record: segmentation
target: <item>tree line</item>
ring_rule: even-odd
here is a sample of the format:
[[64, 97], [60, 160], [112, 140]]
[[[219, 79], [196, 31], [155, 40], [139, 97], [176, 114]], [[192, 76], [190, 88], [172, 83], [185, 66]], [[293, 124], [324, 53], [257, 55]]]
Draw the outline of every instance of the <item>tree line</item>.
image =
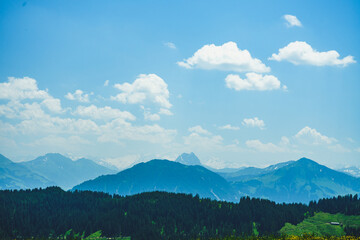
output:
[[149, 192], [126, 197], [98, 192], [84, 191], [64, 191], [58, 187], [51, 187], [44, 189], [22, 190], [0, 190], [0, 239], [38, 238], [57, 237], [71, 229], [82, 236], [86, 236], [99, 230], [108, 237], [131, 236], [131, 239], [202, 239], [221, 238], [231, 236], [250, 236], [255, 234], [266, 235], [276, 234], [286, 222], [296, 224], [302, 221], [306, 216], [311, 215], [316, 211], [330, 212], [335, 211], [352, 215], [360, 215], [359, 209], [360, 201], [357, 196], [351, 195], [329, 199], [322, 199], [316, 202], [312, 202], [308, 205], [296, 203], [290, 204], [278, 204], [268, 200], [246, 197], [241, 198], [238, 203], [234, 203], [204, 199], [187, 194], [180, 194], [161, 192]]

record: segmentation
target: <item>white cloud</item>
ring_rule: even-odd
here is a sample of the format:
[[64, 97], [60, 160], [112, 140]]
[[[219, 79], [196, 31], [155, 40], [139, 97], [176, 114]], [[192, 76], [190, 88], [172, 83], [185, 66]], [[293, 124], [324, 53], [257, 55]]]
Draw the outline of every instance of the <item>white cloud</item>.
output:
[[306, 126], [298, 132], [294, 137], [304, 143], [317, 145], [320, 144], [331, 144], [338, 141], [334, 138], [331, 138], [321, 134], [315, 129], [309, 128], [311, 127]]
[[204, 129], [199, 125], [192, 127], [188, 129], [188, 131], [194, 133], [199, 134], [210, 135], [211, 133], [205, 129]]
[[271, 75], [265, 75], [254, 73], [247, 73], [246, 75], [247, 79], [242, 79], [239, 75], [231, 74], [228, 75], [225, 80], [227, 88], [234, 89], [237, 91], [246, 90], [257, 90], [261, 91], [270, 90], [275, 90], [280, 88], [281, 84], [280, 82], [275, 76]]
[[310, 45], [305, 42], [299, 41], [289, 43], [286, 47], [280, 49], [278, 54], [273, 53], [269, 60], [282, 61], [288, 61], [296, 65], [305, 64], [309, 65], [322, 66], [346, 66], [349, 64], [357, 62], [352, 58], [354, 57], [350, 55], [339, 60], [340, 55], [337, 51], [333, 50], [325, 52], [319, 52], [311, 47]]
[[334, 144], [336, 145], [328, 146], [328, 150], [329, 149], [334, 152], [341, 153], [346, 153], [351, 152], [351, 151], [340, 144]]
[[6, 118], [15, 119], [37, 119], [44, 118], [48, 117], [48, 116], [41, 107], [41, 105], [37, 102], [27, 103], [23, 104], [18, 101], [11, 101], [4, 105], [0, 105], [0, 115], [2, 115], [6, 117]]
[[286, 24], [289, 27], [298, 26], [296, 27], [301, 27], [302, 25], [301, 23], [296, 16], [290, 15], [285, 15], [283, 16], [286, 21], [287, 21]]
[[144, 119], [147, 120], [154, 121], [158, 121], [160, 120], [160, 116], [159, 115], [155, 113], [156, 114], [153, 114], [147, 111], [145, 111], [144, 114]]
[[246, 146], [250, 148], [257, 150], [255, 151], [265, 152], [269, 152], [273, 153], [278, 152], [282, 152], [285, 150], [280, 147], [272, 143], [263, 143], [259, 140], [250, 140], [246, 141]]
[[104, 82], [104, 86], [108, 86], [109, 84], [109, 80], [107, 80]]
[[229, 125], [231, 124], [226, 124], [228, 125], [220, 126], [219, 129], [224, 130], [239, 130], [240, 128], [240, 127]]
[[174, 49], [176, 49], [177, 48], [175, 44], [171, 42], [165, 42], [164, 45], [169, 48]]
[[73, 148], [77, 148], [79, 144], [90, 145], [91, 143], [89, 140], [82, 138], [78, 136], [72, 136], [66, 137], [66, 138], [54, 135], [51, 135], [38, 139], [28, 145], [32, 146], [48, 146], [46, 147], [52, 146], [56, 146], [56, 148], [69, 149], [69, 147]]
[[139, 161], [141, 158], [141, 156], [137, 154], [133, 155], [127, 155], [115, 158], [108, 158], [101, 160], [103, 161], [118, 168], [120, 170], [122, 170], [130, 167], [137, 163], [139, 163]]
[[[0, 83], [0, 99], [5, 99], [10, 100], [7, 105], [0, 105], [0, 114], [8, 116], [11, 118], [18, 114], [19, 114], [20, 109], [25, 107], [20, 102], [25, 99], [38, 100], [43, 99], [42, 105], [52, 112], [56, 113], [60, 113], [63, 111], [62, 109], [60, 100], [52, 97], [47, 91], [41, 90], [38, 88], [36, 80], [28, 77], [20, 78], [9, 77], [8, 82]], [[13, 116], [11, 117], [11, 113]]]
[[39, 91], [36, 80], [28, 77], [20, 78], [9, 77], [8, 82], [0, 83], [0, 99], [16, 100], [29, 99], [47, 99], [52, 97], [46, 92], [48, 91], [40, 90]]
[[360, 152], [360, 147], [359, 147], [355, 149], [355, 151]]
[[157, 104], [164, 108], [171, 108], [172, 104], [169, 101], [169, 94], [168, 87], [164, 80], [155, 74], [142, 74], [132, 83], [116, 84], [113, 86], [123, 92], [111, 97], [112, 100], [116, 100], [125, 103], [135, 104], [137, 103], [152, 102]]
[[195, 52], [193, 56], [183, 61], [177, 62], [178, 65], [189, 69], [194, 68], [205, 69], [209, 70], [212, 69], [228, 71], [245, 72], [269, 72], [271, 67], [268, 67], [258, 59], [252, 57], [248, 50], [243, 50], [239, 49], [236, 43], [231, 41], [219, 46], [213, 44], [205, 45], [201, 48]]
[[222, 144], [223, 139], [222, 137], [218, 135], [216, 136], [206, 136], [193, 132], [188, 136], [186, 136], [184, 137], [184, 141], [185, 145], [188, 145], [195, 149], [197, 148], [204, 149], [209, 149], [214, 150], [223, 147], [223, 142]]
[[172, 116], [173, 114], [169, 109], [161, 108], [159, 112], [159, 114], [164, 115]]
[[13, 125], [6, 123], [6, 128], [16, 134], [23, 134], [28, 136], [55, 135], [72, 135], [87, 136], [84, 138], [93, 137], [97, 138], [98, 142], [114, 142], [118, 143], [121, 139], [127, 140], [140, 141], [163, 144], [171, 142], [176, 135], [178, 131], [170, 129], [165, 129], [158, 125], [151, 125], [135, 126], [125, 120], [130, 120], [134, 118], [125, 112], [120, 112], [111, 110], [104, 108], [89, 108], [87, 111], [83, 110], [82, 114], [93, 118], [97, 120], [103, 111], [104, 115], [108, 118], [118, 117], [102, 125], [99, 125], [92, 120], [88, 119], [62, 118], [58, 117], [53, 117], [43, 112], [39, 104], [37, 103], [29, 104], [27, 103], [21, 106], [21, 113], [15, 116], [23, 119], [20, 123]]
[[261, 129], [264, 129], [265, 125], [264, 121], [259, 119], [256, 117], [252, 118], [245, 118], [242, 123], [244, 126], [251, 127], [257, 127]]
[[85, 94], [82, 90], [79, 89], [77, 90], [72, 94], [73, 93], [67, 93], [67, 95], [65, 95], [65, 99], [66, 98], [70, 100], [75, 100], [81, 102], [89, 102], [89, 94]]
[[114, 119], [114, 120], [100, 127], [102, 133], [98, 140], [102, 142], [116, 142], [122, 139], [129, 140], [150, 142], [151, 143], [156, 143], [163, 144], [171, 142], [176, 135], [178, 131], [170, 129], [165, 129], [160, 126], [156, 124], [152, 125], [137, 126], [133, 126], [133, 125], [120, 119]]
[[60, 113], [63, 112], [61, 105], [61, 103], [59, 99], [51, 98], [47, 98], [46, 100], [45, 98], [42, 102], [43, 105], [52, 112], [56, 113]]
[[208, 152], [219, 151], [232, 152], [239, 151], [239, 147], [235, 144], [228, 145], [224, 145], [222, 136], [218, 135], [214, 135], [210, 132], [208, 130], [204, 129], [199, 125], [187, 129], [191, 133], [187, 136], [183, 137], [185, 146], [190, 146], [187, 151], [203, 151]]
[[281, 138], [280, 145], [281, 145], [285, 146], [290, 144], [290, 142], [289, 138], [285, 137], [287, 136], [282, 136]]
[[125, 111], [120, 111], [119, 109], [115, 109], [108, 106], [106, 106], [102, 108], [100, 106], [100, 108], [94, 105], [91, 105], [87, 107], [83, 106], [78, 106], [74, 114], [83, 117], [88, 117], [94, 119], [103, 119], [105, 120], [119, 118], [126, 120], [130, 120], [132, 121], [136, 119], [134, 115], [129, 112]]

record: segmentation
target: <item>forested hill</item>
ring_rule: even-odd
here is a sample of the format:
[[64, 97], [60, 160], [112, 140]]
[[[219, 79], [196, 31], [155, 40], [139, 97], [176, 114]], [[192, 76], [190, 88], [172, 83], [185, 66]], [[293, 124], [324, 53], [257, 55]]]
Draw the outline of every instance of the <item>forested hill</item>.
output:
[[206, 239], [235, 235], [237, 236], [250, 235], [257, 231], [261, 234], [276, 234], [286, 222], [296, 224], [302, 221], [306, 215], [311, 214], [315, 210], [326, 211], [334, 206], [338, 206], [337, 210], [344, 213], [359, 214], [360, 201], [355, 197], [350, 196], [312, 202], [311, 207], [301, 204], [277, 204], [268, 200], [241, 198], [239, 203], [220, 202], [191, 195], [159, 192], [144, 193], [126, 197], [116, 195], [112, 196], [104, 193], [84, 191], [66, 192], [56, 186], [45, 189], [5, 191], [0, 191], [0, 238], [5, 239], [58, 236], [71, 228], [75, 232], [81, 233], [85, 232], [85, 236], [102, 229], [104, 235], [109, 237], [124, 236], [131, 236], [131, 239], [193, 239], [197, 238]]

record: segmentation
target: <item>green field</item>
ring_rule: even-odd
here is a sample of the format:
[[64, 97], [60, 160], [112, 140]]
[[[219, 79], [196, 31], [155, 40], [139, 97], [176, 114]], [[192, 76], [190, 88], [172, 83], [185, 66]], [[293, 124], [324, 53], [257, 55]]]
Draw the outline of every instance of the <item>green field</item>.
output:
[[[349, 227], [360, 228], [360, 216], [348, 216], [341, 214], [332, 214], [320, 212], [319, 213], [315, 213], [315, 215], [306, 219], [302, 222], [296, 225], [296, 226], [289, 223], [286, 223], [284, 227], [280, 231], [281, 234], [290, 236], [291, 235], [300, 236], [304, 234], [309, 234], [317, 236], [344, 236], [345, 234], [344, 228]], [[342, 225], [331, 225], [330, 222], [338, 222]]]

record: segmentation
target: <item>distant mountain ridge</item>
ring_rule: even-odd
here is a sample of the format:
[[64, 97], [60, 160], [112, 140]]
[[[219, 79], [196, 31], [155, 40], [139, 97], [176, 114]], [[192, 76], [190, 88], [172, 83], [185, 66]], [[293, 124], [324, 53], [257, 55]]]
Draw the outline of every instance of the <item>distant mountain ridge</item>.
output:
[[268, 173], [253, 178], [238, 182], [234, 182], [233, 186], [237, 189], [239, 194], [243, 194], [255, 197], [267, 198], [279, 202], [307, 202], [321, 198], [330, 197], [338, 195], [355, 194], [360, 192], [360, 179], [348, 175], [328, 168], [304, 157], [296, 161]]
[[43, 188], [56, 185], [56, 183], [50, 180], [45, 177], [35, 173], [26, 167], [16, 163], [12, 162], [11, 160], [0, 154], [0, 190], [7, 189], [20, 189], [37, 188], [41, 187]]
[[242, 181], [248, 179], [249, 179], [262, 175], [278, 169], [293, 163], [296, 161], [287, 161], [289, 162], [284, 162], [272, 165], [269, 166], [265, 168], [247, 167], [238, 170], [233, 172], [219, 172], [219, 174], [225, 178], [227, 180], [231, 182], [234, 181]]
[[183, 153], [179, 156], [178, 157], [175, 161], [176, 162], [181, 163], [185, 165], [201, 165], [201, 163], [198, 157], [192, 152], [190, 153]]
[[330, 169], [309, 159], [303, 158], [296, 161], [292, 161], [276, 164], [263, 169], [250, 167], [239, 169], [221, 169], [216, 172], [197, 164], [202, 162], [193, 153], [186, 153], [179, 156], [175, 162], [166, 160], [154, 160], [144, 163], [140, 163], [115, 175], [116, 171], [105, 168], [88, 159], [81, 159], [74, 161], [59, 154], [47, 154], [28, 162], [15, 163], [0, 154], [0, 189], [23, 189], [44, 187], [56, 185], [66, 189], [100, 191], [125, 195], [130, 195], [143, 192], [158, 191], [198, 194], [202, 197], [219, 200], [236, 201], [242, 196], [249, 196], [269, 199], [278, 202], [302, 202], [306, 203], [312, 200], [340, 195], [360, 193], [360, 179], [341, 172]]
[[73, 190], [81, 190], [100, 191], [112, 194], [129, 195], [145, 192], [156, 191], [163, 191], [179, 193], [190, 193], [194, 195], [198, 194], [202, 197], [220, 200], [235, 201], [239, 198], [227, 181], [217, 174], [201, 166], [190, 166], [179, 163], [166, 160], [159, 160], [155, 159], [145, 163], [140, 163], [130, 168], [113, 175], [101, 176], [93, 180], [90, 180], [74, 187]]
[[115, 171], [107, 168], [103, 166], [99, 165], [92, 161], [84, 158], [79, 159], [75, 161], [60, 154], [56, 153], [50, 153], [39, 157], [31, 161], [23, 162], [21, 164], [37, 174], [44, 176], [48, 179], [54, 182], [59, 186], [64, 189], [70, 189], [74, 186], [84, 181], [95, 178], [101, 175], [115, 173]]

